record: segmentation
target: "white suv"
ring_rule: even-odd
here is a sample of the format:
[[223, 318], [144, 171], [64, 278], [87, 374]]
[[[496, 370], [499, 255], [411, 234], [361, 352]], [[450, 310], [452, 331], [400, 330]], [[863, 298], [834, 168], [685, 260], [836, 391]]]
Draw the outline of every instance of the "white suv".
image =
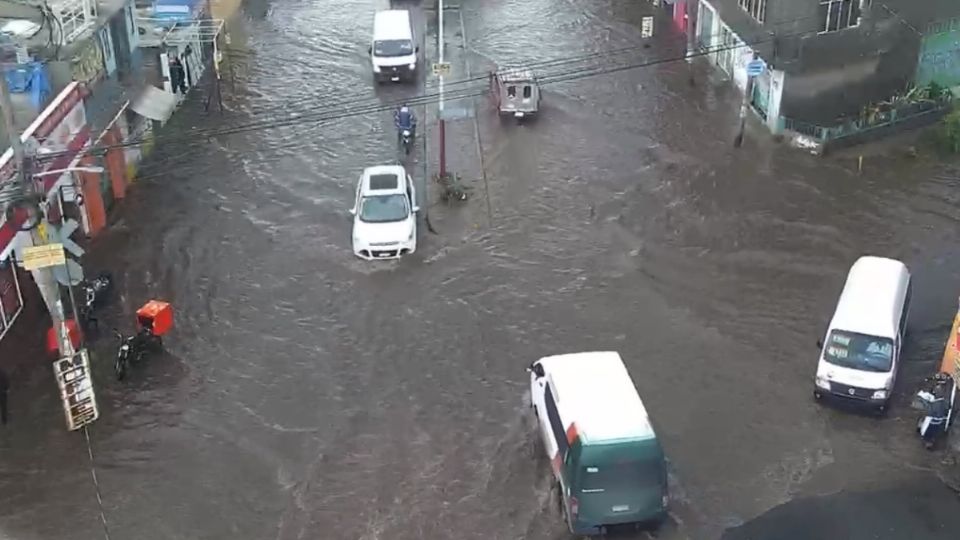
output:
[[397, 258], [415, 251], [417, 242], [417, 213], [419, 209], [416, 203], [416, 194], [412, 179], [401, 165], [385, 165], [366, 168], [358, 182], [354, 206], [350, 211], [354, 218], [352, 241], [354, 254], [361, 258], [369, 260]]

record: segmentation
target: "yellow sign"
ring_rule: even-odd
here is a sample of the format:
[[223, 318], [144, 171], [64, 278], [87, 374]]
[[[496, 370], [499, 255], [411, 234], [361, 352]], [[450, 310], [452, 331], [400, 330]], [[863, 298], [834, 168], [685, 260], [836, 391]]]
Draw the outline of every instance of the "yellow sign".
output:
[[446, 62], [444, 63], [432, 63], [432, 71], [434, 76], [449, 76], [451, 69], [451, 64]]
[[48, 241], [48, 237], [46, 224], [44, 221], [40, 221], [40, 222], [37, 226], [36, 231], [38, 236], [42, 243], [46, 243]]
[[23, 251], [23, 265], [26, 270], [34, 270], [47, 267], [63, 265], [66, 263], [64, 250], [62, 244], [57, 243], [25, 248]]

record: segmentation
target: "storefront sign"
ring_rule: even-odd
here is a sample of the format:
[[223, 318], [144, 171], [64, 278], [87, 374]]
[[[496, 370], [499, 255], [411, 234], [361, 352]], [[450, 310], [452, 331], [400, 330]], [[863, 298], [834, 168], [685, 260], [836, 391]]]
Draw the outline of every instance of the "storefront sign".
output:
[[0, 338], [1, 340], [22, 310], [23, 306], [22, 298], [15, 265], [11, 257], [0, 261]]
[[[78, 153], [89, 140], [90, 134], [83, 103], [81, 86], [74, 81], [64, 89], [24, 132], [21, 138], [25, 146], [32, 146], [37, 149], [39, 160], [35, 172], [69, 169], [75, 162]], [[57, 193], [52, 193], [62, 185], [72, 183], [71, 173], [67, 172], [61, 175], [52, 174], [41, 176], [37, 186], [53, 201]], [[6, 257], [12, 250], [12, 241], [22, 220], [15, 223], [0, 223], [0, 259]], [[12, 150], [8, 149], [0, 157], [0, 183], [13, 180]], [[42, 155], [56, 153], [56, 157], [43, 159]], [[4, 218], [0, 214], [0, 222]]]
[[85, 349], [71, 356], [63, 358], [55, 362], [53, 366], [58, 385], [65, 414], [68, 430], [74, 431], [97, 420], [99, 413], [90, 372], [89, 358]]

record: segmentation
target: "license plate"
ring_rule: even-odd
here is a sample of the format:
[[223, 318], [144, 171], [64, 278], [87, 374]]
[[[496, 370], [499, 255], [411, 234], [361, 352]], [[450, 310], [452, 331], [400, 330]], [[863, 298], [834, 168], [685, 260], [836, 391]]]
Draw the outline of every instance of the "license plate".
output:
[[399, 77], [395, 76], [393, 77], [391, 77], [391, 81], [395, 82], [399, 81]]
[[387, 253], [381, 253], [377, 255], [377, 256], [381, 258], [387, 258], [391, 256], [391, 254]]
[[618, 505], [612, 507], [612, 511], [615, 512], [624, 512], [629, 510], [629, 506], [627, 505]]
[[525, 115], [524, 114], [523, 112], [516, 112], [514, 117], [521, 118]]

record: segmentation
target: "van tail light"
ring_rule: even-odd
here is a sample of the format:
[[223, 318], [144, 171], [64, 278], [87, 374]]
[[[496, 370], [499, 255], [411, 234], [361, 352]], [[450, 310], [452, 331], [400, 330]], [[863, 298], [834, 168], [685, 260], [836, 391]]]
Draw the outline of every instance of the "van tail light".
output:
[[576, 519], [579, 509], [579, 502], [576, 497], [571, 496], [569, 499], [570, 516], [574, 519]]
[[664, 494], [661, 501], [662, 508], [666, 508], [667, 507], [669, 502], [669, 498], [668, 495]]

